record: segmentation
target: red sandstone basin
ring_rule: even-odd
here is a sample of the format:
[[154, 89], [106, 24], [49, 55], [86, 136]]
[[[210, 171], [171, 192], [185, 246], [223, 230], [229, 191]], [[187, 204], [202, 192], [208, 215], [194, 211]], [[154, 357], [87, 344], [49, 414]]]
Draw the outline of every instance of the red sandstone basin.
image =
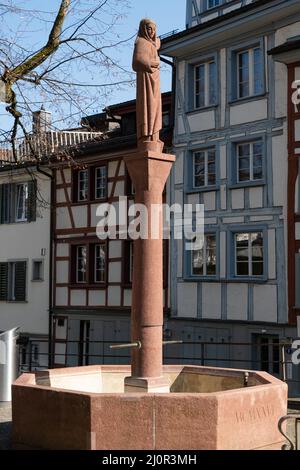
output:
[[88, 366], [84, 367], [57, 369], [21, 375], [12, 386], [12, 404], [13, 422], [12, 439], [14, 448], [42, 449], [115, 450], [163, 450], [186, 449], [196, 450], [229, 449], [280, 449], [283, 440], [277, 426], [279, 419], [287, 413], [287, 385], [265, 372], [249, 371], [248, 387], [244, 383], [246, 371], [230, 369], [190, 366], [164, 366], [164, 375], [170, 382], [170, 394], [124, 393], [124, 378], [130, 375], [130, 366]]

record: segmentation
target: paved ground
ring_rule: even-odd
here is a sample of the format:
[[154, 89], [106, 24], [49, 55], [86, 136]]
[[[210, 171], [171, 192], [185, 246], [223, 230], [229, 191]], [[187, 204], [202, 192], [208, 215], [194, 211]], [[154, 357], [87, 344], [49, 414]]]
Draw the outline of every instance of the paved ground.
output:
[[[12, 418], [11, 413], [11, 408], [10, 404], [0, 403], [0, 450], [5, 450], [10, 449], [10, 444], [11, 422]], [[294, 438], [295, 430], [291, 421], [288, 426], [288, 433], [291, 437], [294, 442]], [[289, 409], [289, 414], [300, 414], [300, 410]]]
[[1, 404], [0, 402], [0, 450], [9, 449], [10, 447], [10, 442], [11, 422], [12, 418], [11, 413], [11, 408], [10, 404]]

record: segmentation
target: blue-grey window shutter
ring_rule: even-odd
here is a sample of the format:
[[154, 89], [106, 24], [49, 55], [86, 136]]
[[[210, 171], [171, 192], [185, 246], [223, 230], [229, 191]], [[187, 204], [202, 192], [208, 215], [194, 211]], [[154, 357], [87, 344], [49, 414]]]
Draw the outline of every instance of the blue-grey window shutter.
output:
[[8, 263], [0, 263], [0, 301], [7, 301], [8, 299]]

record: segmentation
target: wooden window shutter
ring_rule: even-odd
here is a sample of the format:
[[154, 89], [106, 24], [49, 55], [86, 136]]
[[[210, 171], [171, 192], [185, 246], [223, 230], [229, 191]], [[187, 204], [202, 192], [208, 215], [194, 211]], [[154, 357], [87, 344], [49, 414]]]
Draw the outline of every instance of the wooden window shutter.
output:
[[32, 222], [36, 221], [36, 215], [37, 195], [37, 185], [36, 181], [32, 181], [28, 183], [28, 214], [27, 218], [28, 222]]
[[3, 208], [4, 202], [3, 192], [4, 186], [3, 184], [1, 185], [0, 186], [0, 224], [2, 224], [4, 223], [3, 218], [4, 212]]
[[8, 299], [8, 263], [0, 263], [0, 301], [7, 301]]
[[11, 189], [13, 185], [7, 184], [2, 184], [4, 185], [0, 185], [0, 224], [6, 224], [12, 222], [10, 215], [11, 213]]
[[25, 301], [26, 299], [26, 261], [22, 262], [16, 262], [15, 265], [15, 301]]

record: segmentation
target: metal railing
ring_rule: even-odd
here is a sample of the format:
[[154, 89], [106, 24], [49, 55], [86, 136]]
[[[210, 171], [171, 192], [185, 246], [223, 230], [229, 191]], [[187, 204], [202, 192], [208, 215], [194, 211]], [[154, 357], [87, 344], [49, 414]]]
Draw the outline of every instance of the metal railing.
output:
[[[289, 443], [282, 446], [282, 450], [300, 450], [300, 414], [288, 414], [280, 419], [278, 426], [279, 430], [284, 437]], [[292, 421], [293, 423], [289, 427], [289, 431], [288, 434], [284, 427], [287, 424]]]
[[101, 132], [75, 131], [50, 131], [34, 134], [30, 134], [25, 137], [15, 139], [14, 147], [16, 152], [14, 154], [12, 144], [9, 140], [7, 140], [0, 142], [0, 161], [2, 165], [7, 164], [30, 161], [47, 157], [69, 147], [75, 147], [85, 142], [100, 140], [103, 135]]
[[174, 35], [179, 32], [179, 29], [176, 29], [159, 36], [161, 40], [166, 39], [166, 38]]
[[[173, 341], [164, 345], [164, 364], [192, 364], [196, 365], [263, 370], [272, 374], [291, 384], [299, 384], [299, 397], [300, 395], [300, 381], [291, 376], [291, 366], [293, 366], [291, 359], [286, 353], [286, 349], [290, 348], [290, 343], [277, 343], [272, 346], [274, 355], [268, 360], [263, 355], [266, 345], [251, 342], [247, 343], [243, 342], [236, 343], [230, 342], [214, 342]], [[30, 340], [25, 347], [20, 345], [20, 362], [22, 370], [30, 371], [41, 368], [56, 367], [58, 359], [62, 367], [66, 366], [98, 364], [130, 364], [130, 348], [120, 348], [120, 341], [58, 341], [52, 344], [49, 352], [49, 344], [47, 340]], [[123, 345], [128, 347], [128, 342], [123, 341]], [[59, 345], [59, 351], [55, 348]]]

